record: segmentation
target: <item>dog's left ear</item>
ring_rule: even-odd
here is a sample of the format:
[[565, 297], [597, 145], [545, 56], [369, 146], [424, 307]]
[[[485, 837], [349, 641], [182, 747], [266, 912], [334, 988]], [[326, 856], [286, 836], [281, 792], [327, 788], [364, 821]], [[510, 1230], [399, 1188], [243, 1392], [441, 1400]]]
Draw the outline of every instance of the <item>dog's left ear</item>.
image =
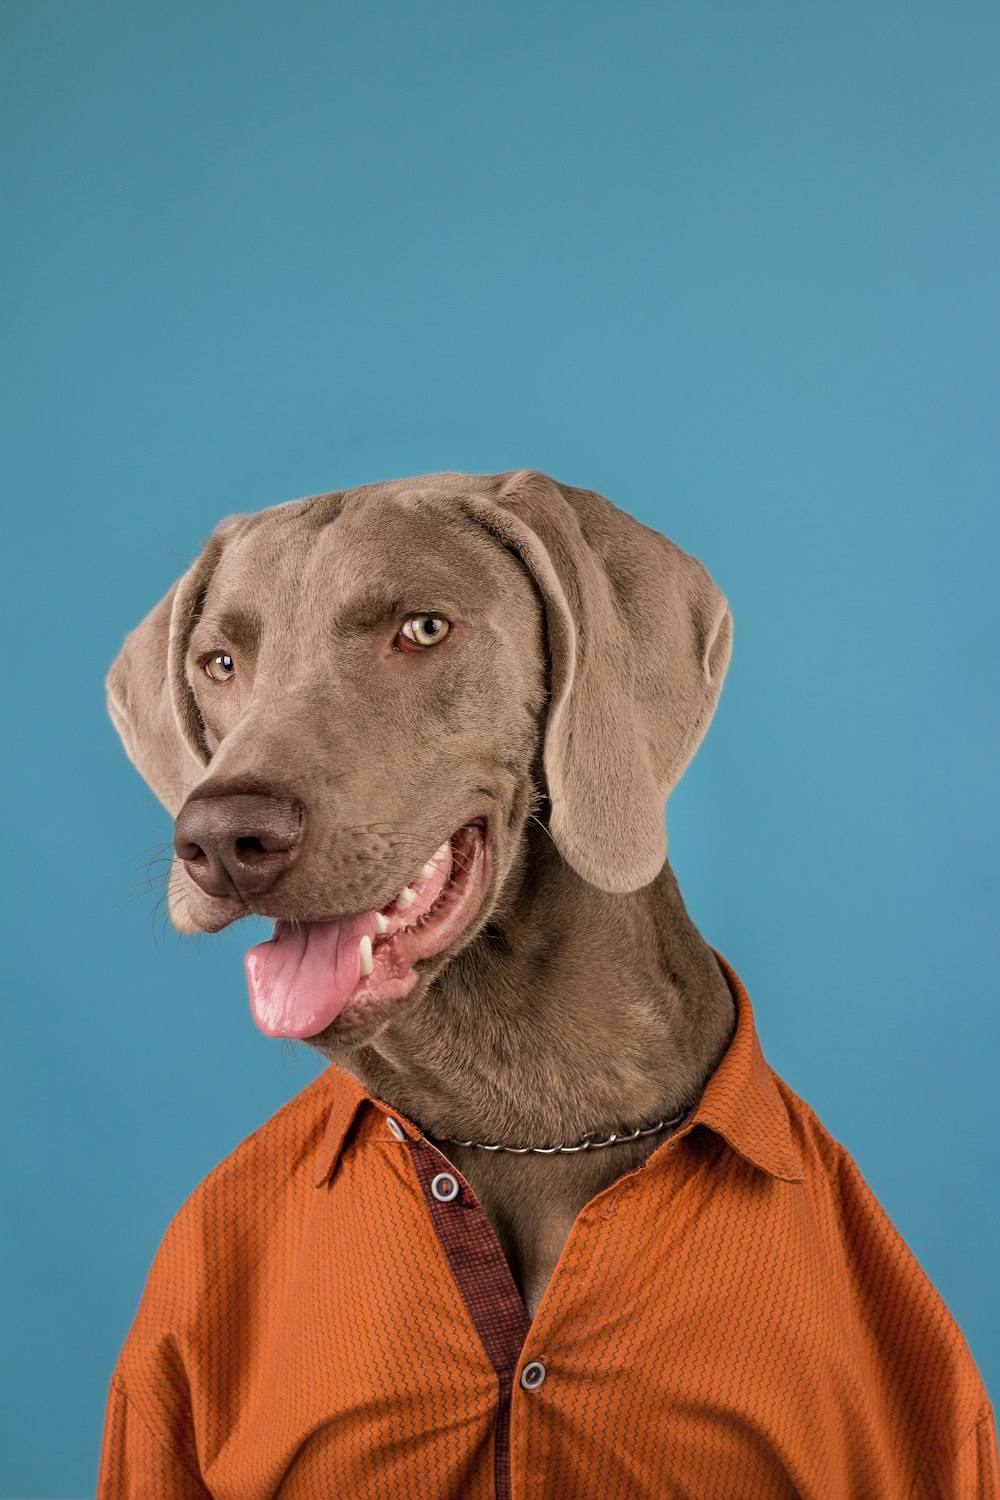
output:
[[733, 621], [724, 595], [698, 560], [594, 491], [565, 486], [534, 470], [495, 476], [495, 491], [461, 496], [458, 504], [522, 560], [543, 599], [550, 666], [550, 694], [542, 755], [551, 803], [549, 830], [559, 851], [580, 876], [601, 890], [618, 893], [636, 891], [655, 878], [666, 860], [665, 802], [700, 744], [716, 708], [732, 649]]
[[230, 533], [242, 518], [229, 517], [218, 526], [201, 555], [139, 626], [130, 632], [106, 679], [108, 712], [132, 762], [170, 814], [175, 817], [191, 789], [204, 775], [210, 756], [204, 737], [204, 728], [186, 675], [186, 657], [193, 627], [202, 609], [207, 588]]

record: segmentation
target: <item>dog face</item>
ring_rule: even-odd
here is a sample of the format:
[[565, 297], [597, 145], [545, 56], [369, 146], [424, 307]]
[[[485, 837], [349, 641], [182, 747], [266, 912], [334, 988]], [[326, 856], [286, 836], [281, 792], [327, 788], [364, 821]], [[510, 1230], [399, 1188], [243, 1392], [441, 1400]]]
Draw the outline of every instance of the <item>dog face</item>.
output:
[[249, 910], [283, 921], [314, 922], [387, 905], [453, 833], [477, 819], [488, 820], [499, 840], [529, 776], [543, 694], [541, 610], [529, 580], [496, 540], [477, 528], [457, 525], [433, 498], [404, 494], [338, 497], [280, 507], [228, 530], [218, 561], [205, 584], [185, 652], [184, 671], [211, 759], [180, 811], [181, 844], [197, 843], [206, 823], [198, 804], [238, 796], [263, 796], [292, 806], [295, 837], [279, 878], [256, 880], [253, 847], [223, 852], [222, 879], [213, 881], [203, 859], [180, 847], [174, 876], [172, 916], [182, 928], [214, 930]]
[[222, 522], [195, 565], [127, 641], [108, 678], [110, 710], [133, 760], [176, 820], [169, 914], [180, 931], [215, 931], [250, 912], [276, 920], [276, 939], [251, 951], [247, 966], [255, 1017], [269, 1035], [353, 1035], [371, 1031], [400, 1001], [416, 1001], [456, 951], [473, 941], [499, 900], [531, 813], [547, 808], [551, 839], [576, 874], [607, 890], [637, 889], [656, 874], [666, 853], [663, 806], [713, 713], [731, 650], [731, 619], [723, 597], [700, 564], [593, 492], [567, 489], [532, 471], [497, 476], [433, 475], [316, 497]]

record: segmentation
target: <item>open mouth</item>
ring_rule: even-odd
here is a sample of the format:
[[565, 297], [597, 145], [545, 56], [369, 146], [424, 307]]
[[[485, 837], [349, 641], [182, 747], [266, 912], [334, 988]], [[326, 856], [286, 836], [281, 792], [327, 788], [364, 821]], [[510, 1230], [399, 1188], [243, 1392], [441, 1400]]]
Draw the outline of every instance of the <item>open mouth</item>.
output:
[[490, 880], [490, 860], [484, 819], [477, 819], [456, 832], [429, 857], [418, 875], [387, 906], [329, 921], [296, 924], [278, 921], [273, 938], [250, 949], [245, 960], [252, 1015], [257, 1026], [268, 1036], [300, 1038], [318, 1035], [350, 1006], [352, 1012], [410, 994], [419, 979], [413, 964], [442, 952], [467, 926], [482, 903]]

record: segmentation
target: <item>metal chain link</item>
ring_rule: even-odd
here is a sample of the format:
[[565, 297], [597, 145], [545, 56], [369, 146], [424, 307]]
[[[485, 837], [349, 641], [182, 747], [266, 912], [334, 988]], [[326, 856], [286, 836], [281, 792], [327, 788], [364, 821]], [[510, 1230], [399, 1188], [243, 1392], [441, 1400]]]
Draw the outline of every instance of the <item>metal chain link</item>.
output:
[[627, 1134], [612, 1134], [604, 1140], [596, 1141], [589, 1139], [592, 1132], [587, 1132], [581, 1143], [574, 1145], [561, 1145], [546, 1147], [523, 1146], [518, 1147], [446, 1137], [436, 1138], [449, 1143], [495, 1151], [503, 1151], [519, 1154], [531, 1152], [540, 1154], [569, 1153], [592, 1149], [597, 1149], [614, 1144], [631, 1141], [640, 1137], [656, 1133], [680, 1122], [689, 1111], [685, 1109], [671, 1119], [664, 1119], [649, 1127], [639, 1128]]

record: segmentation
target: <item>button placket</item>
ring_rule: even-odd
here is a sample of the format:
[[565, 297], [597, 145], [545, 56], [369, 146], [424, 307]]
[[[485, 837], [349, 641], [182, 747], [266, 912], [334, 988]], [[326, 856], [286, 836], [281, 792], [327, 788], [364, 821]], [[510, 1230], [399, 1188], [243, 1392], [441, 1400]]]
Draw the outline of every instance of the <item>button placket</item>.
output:
[[[487, 1359], [498, 1377], [494, 1458], [494, 1492], [498, 1497], [511, 1496], [510, 1416], [513, 1388], [531, 1321], [498, 1238], [471, 1186], [464, 1182], [443, 1153], [423, 1137], [406, 1141], [428, 1210], [454, 1278], [456, 1294], [461, 1297]], [[430, 1184], [441, 1177], [454, 1177], [459, 1191], [446, 1199], [438, 1199]]]

